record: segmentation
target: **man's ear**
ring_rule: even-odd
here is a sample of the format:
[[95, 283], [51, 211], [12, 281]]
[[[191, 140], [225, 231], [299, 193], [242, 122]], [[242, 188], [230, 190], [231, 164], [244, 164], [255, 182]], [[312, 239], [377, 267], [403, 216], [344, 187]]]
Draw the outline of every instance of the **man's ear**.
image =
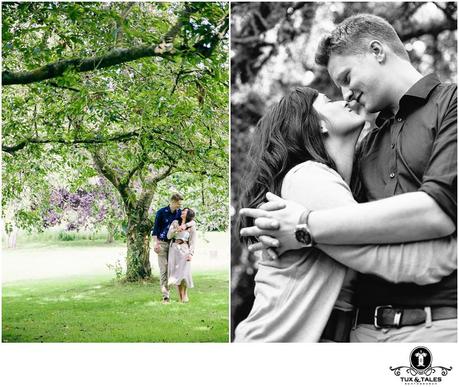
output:
[[372, 40], [374, 41], [371, 41], [369, 46], [370, 46], [371, 53], [375, 56], [376, 60], [381, 64], [385, 62], [386, 58], [386, 53], [385, 49], [383, 45], [380, 41], [376, 40]]

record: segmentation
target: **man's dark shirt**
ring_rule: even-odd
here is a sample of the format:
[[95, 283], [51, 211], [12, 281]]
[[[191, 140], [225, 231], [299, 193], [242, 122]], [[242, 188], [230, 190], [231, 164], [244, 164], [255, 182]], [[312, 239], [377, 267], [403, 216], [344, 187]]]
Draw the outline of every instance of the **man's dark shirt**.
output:
[[[375, 128], [363, 139], [359, 163], [360, 176], [366, 198], [369, 202], [408, 192], [422, 191], [430, 195], [443, 210], [456, 224], [457, 214], [457, 85], [441, 83], [433, 73], [421, 79], [401, 98], [398, 111], [396, 115], [383, 111], [377, 116]], [[436, 284], [424, 286], [409, 284], [394, 285], [375, 276], [360, 275], [356, 302], [361, 306], [369, 306], [385, 304], [430, 306], [435, 305], [457, 305], [457, 271]]]
[[174, 212], [172, 212], [171, 208], [168, 206], [158, 210], [156, 214], [154, 227], [153, 230], [152, 235], [157, 237], [160, 240], [164, 241], [168, 241], [167, 236], [168, 231], [171, 224], [174, 220], [180, 219], [181, 215], [181, 209], [179, 209]]

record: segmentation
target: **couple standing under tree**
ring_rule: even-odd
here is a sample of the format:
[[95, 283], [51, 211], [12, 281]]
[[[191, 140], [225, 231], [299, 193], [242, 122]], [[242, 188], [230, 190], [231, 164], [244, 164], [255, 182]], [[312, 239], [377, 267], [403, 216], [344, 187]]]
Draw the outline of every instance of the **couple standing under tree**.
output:
[[[241, 235], [250, 243], [249, 250], [263, 252], [255, 282], [255, 301], [249, 316], [236, 327], [235, 341], [342, 341], [363, 342], [457, 342], [457, 255], [456, 232], [457, 192], [457, 86], [440, 82], [434, 74], [423, 76], [413, 67], [403, 44], [391, 25], [380, 17], [362, 14], [347, 18], [320, 42], [315, 62], [326, 67], [332, 79], [341, 89], [345, 101], [332, 101], [315, 90], [305, 87], [297, 88], [288, 94], [259, 121], [250, 153], [251, 165], [244, 180], [248, 184], [241, 196]], [[375, 125], [354, 151], [366, 120], [352, 110], [357, 105], [369, 113], [378, 113]]]
[[169, 290], [170, 286], [177, 286], [179, 301], [184, 303], [189, 301], [187, 289], [194, 287], [191, 272], [191, 262], [195, 249], [197, 235], [196, 234], [196, 223], [194, 220], [195, 214], [193, 210], [189, 208], [181, 209], [183, 197], [178, 194], [172, 194], [169, 205], [158, 210], [155, 217], [155, 222], [153, 230], [154, 250], [158, 257], [158, 262], [160, 274], [160, 286], [163, 299], [163, 303], [169, 303], [170, 299], [170, 295]]

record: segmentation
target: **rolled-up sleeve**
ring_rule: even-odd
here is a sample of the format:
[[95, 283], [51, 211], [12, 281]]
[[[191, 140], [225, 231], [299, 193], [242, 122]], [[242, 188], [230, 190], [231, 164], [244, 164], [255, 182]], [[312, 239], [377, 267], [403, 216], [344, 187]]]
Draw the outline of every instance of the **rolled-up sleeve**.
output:
[[448, 216], [457, 224], [457, 87], [452, 94], [445, 113], [441, 122], [434, 142], [430, 159], [422, 180], [422, 184], [419, 190], [424, 192], [431, 196]]

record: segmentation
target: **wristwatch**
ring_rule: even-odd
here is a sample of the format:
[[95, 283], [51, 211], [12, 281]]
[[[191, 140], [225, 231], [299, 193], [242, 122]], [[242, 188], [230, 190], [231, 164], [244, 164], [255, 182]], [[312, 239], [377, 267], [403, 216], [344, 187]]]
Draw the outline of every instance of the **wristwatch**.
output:
[[308, 221], [309, 216], [312, 211], [310, 210], [306, 210], [300, 217], [300, 224], [297, 225], [295, 229], [295, 234], [296, 240], [304, 245], [304, 247], [311, 247], [315, 245], [316, 244], [312, 236], [309, 228]]

